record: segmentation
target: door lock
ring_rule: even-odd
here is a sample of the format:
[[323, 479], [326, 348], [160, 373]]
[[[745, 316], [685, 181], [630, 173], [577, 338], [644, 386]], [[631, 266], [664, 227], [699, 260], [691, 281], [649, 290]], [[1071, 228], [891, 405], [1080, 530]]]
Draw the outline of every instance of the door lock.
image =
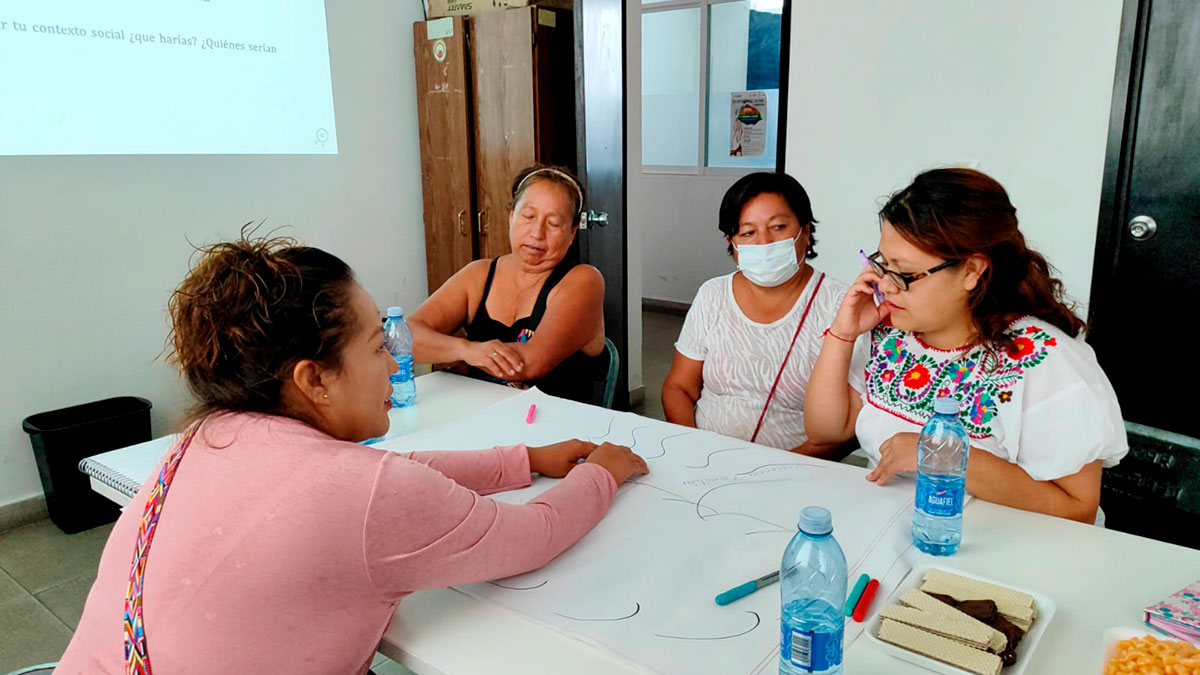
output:
[[580, 225], [580, 229], [587, 229], [592, 226], [597, 227], [604, 227], [608, 225], [609, 217], [606, 212], [598, 212], [590, 210], [584, 214]]
[[1143, 241], [1150, 239], [1157, 232], [1157, 223], [1152, 217], [1145, 215], [1140, 215], [1133, 218], [1129, 223], [1128, 227], [1130, 235], [1134, 240]]

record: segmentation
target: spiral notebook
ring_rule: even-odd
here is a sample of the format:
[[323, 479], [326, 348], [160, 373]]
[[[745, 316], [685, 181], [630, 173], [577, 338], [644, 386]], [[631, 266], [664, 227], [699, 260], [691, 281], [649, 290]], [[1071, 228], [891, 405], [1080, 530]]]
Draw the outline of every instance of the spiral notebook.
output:
[[130, 498], [134, 496], [156, 467], [160, 459], [170, 448], [176, 436], [166, 436], [153, 440], [88, 457], [80, 462], [79, 469], [84, 473]]

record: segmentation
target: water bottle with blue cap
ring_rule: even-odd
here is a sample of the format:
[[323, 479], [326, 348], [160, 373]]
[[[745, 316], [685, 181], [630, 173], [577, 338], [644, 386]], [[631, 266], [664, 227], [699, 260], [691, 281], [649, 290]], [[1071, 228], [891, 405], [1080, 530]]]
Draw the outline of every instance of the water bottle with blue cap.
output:
[[847, 565], [842, 549], [833, 536], [832, 514], [824, 507], [810, 506], [802, 510], [799, 520], [799, 530], [785, 550], [781, 566], [781, 637], [779, 675], [839, 675], [842, 671], [844, 624], [844, 608], [847, 586]]
[[918, 475], [912, 529], [913, 543], [919, 550], [933, 555], [946, 556], [954, 554], [960, 545], [962, 534], [962, 517], [965, 495], [965, 480], [969, 451], [969, 436], [959, 417], [958, 402], [952, 397], [938, 397], [934, 404], [934, 414], [921, 430], [918, 441]]
[[391, 398], [392, 406], [396, 408], [412, 407], [416, 399], [416, 389], [413, 368], [413, 338], [411, 330], [404, 318], [403, 309], [397, 306], [387, 307], [387, 318], [384, 324], [384, 339], [385, 347], [397, 362], [399, 368], [390, 378], [393, 390]]

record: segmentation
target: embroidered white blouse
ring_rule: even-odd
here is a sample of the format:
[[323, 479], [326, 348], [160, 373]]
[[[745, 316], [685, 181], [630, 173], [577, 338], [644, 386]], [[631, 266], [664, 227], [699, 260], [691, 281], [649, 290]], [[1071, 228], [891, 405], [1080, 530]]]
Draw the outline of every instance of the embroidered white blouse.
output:
[[[814, 274], [789, 312], [773, 323], [758, 323], [746, 316], [734, 300], [731, 274], [711, 279], [700, 286], [674, 348], [685, 357], [703, 362], [701, 395], [695, 406], [696, 427], [748, 441], [751, 437], [804, 311], [822, 274], [814, 269]], [[783, 449], [792, 449], [807, 440], [803, 419], [804, 399], [809, 379], [821, 346], [821, 335], [831, 323], [847, 289], [846, 285], [826, 275], [793, 347], [755, 443]]]
[[1017, 464], [1036, 480], [1045, 481], [1072, 475], [1093, 461], [1101, 460], [1106, 468], [1116, 465], [1129, 450], [1117, 397], [1084, 337], [1073, 338], [1043, 321], [1026, 316], [1012, 323], [1007, 333], [1015, 338], [1014, 348], [991, 352], [981, 345], [946, 351], [927, 346], [915, 335], [884, 324], [857, 339], [849, 377], [850, 385], [862, 394], [863, 408], [856, 421], [856, 435], [872, 466], [878, 462], [880, 445], [899, 432], [918, 432], [931, 415], [935, 397], [949, 395], [959, 400], [960, 418], [972, 439], [972, 451], [981, 449]]

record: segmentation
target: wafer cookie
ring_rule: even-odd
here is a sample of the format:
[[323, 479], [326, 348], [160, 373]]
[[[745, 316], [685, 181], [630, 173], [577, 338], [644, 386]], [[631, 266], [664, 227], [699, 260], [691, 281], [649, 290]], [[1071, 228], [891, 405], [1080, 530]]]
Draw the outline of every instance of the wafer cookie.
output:
[[928, 613], [969, 624], [989, 631], [987, 646], [991, 651], [1000, 652], [1007, 644], [1007, 639], [1003, 633], [990, 626], [915, 588], [907, 591], [899, 598], [900, 602], [909, 607]]
[[999, 653], [1006, 645], [1005, 637], [990, 627], [976, 621], [963, 620], [946, 615], [922, 611], [918, 609], [891, 604], [880, 613], [883, 618], [892, 620], [942, 636], [978, 649], [984, 649]]
[[926, 571], [921, 590], [930, 593], [937, 593], [951, 596], [960, 601], [964, 600], [987, 599], [993, 600], [1001, 613], [1022, 628], [1027, 629], [1037, 615], [1034, 600], [1031, 595], [1008, 588], [966, 577], [952, 574], [935, 568]]
[[881, 640], [965, 670], [976, 675], [997, 675], [1001, 672], [1002, 661], [997, 655], [967, 646], [946, 638], [885, 618], [881, 624], [878, 636]]

